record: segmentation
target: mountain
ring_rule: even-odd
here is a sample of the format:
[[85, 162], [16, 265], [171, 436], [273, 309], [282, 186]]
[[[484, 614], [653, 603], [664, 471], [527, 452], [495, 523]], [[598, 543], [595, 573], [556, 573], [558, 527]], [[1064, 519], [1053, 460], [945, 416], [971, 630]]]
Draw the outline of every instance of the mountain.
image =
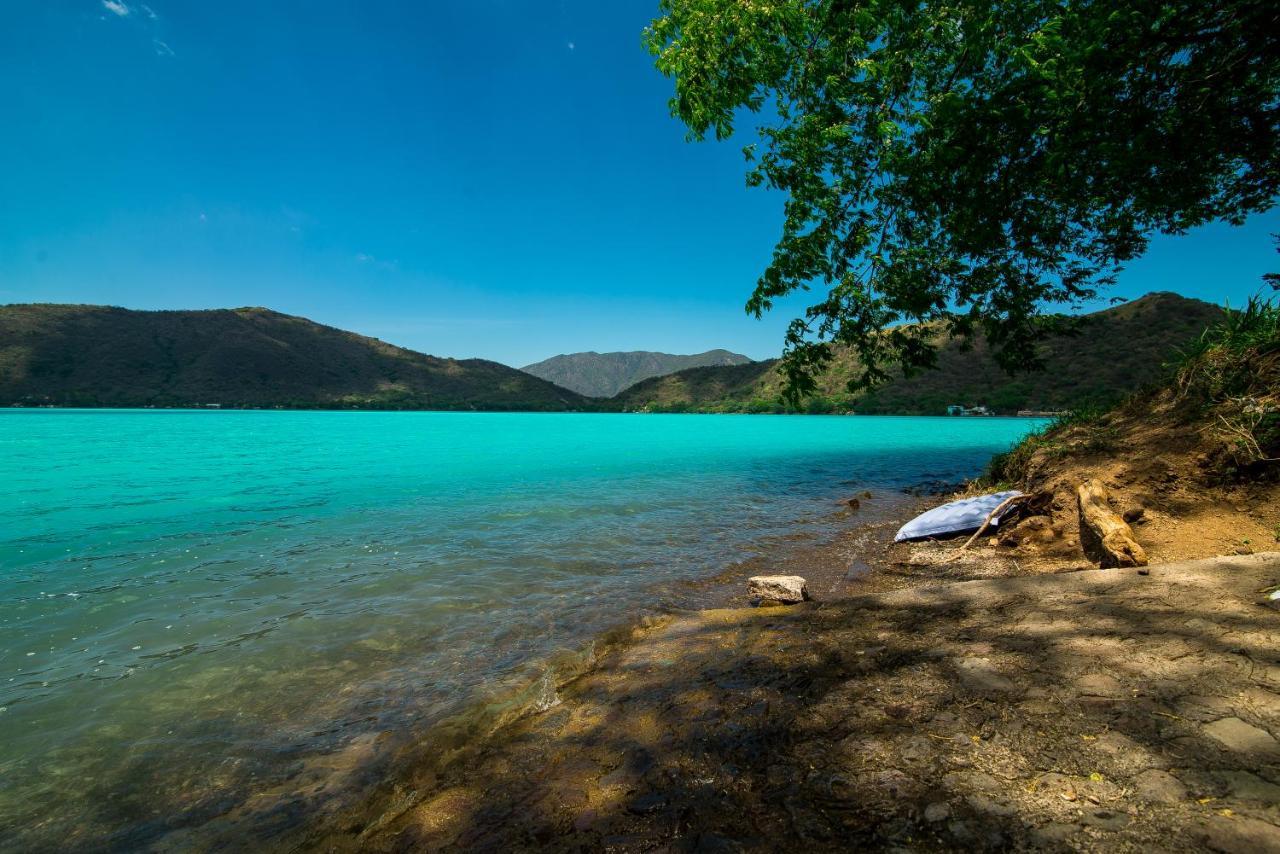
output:
[[[948, 405], [985, 405], [999, 413], [1011, 414], [1019, 410], [1065, 410], [1105, 404], [1163, 378], [1165, 364], [1208, 326], [1221, 318], [1224, 310], [1209, 303], [1161, 292], [1082, 317], [1078, 334], [1051, 338], [1042, 345], [1047, 368], [1041, 372], [1010, 376], [996, 365], [985, 342], [979, 339], [968, 351], [957, 341], [942, 341], [937, 368], [909, 378], [899, 377], [868, 394], [849, 394], [845, 383], [858, 372], [854, 354], [840, 351], [830, 371], [819, 379], [819, 392], [805, 406], [811, 412], [851, 411], [863, 414], [944, 414]], [[765, 412], [783, 411], [778, 399], [783, 383], [775, 360], [742, 366], [697, 368], [641, 382], [616, 396], [609, 405], [627, 411], [688, 411]]]
[[717, 349], [694, 355], [680, 355], [643, 351], [602, 353], [590, 352], [561, 355], [521, 368], [526, 372], [589, 397], [608, 398], [647, 378], [660, 376], [695, 367], [730, 366], [752, 363], [748, 357], [721, 349]]
[[527, 410], [560, 411], [585, 408], [589, 402], [572, 392], [493, 361], [436, 358], [314, 322], [261, 308], [197, 311], [134, 311], [111, 307], [63, 305], [0, 305], [0, 405], [110, 406], [115, 407], [217, 405], [234, 407]]

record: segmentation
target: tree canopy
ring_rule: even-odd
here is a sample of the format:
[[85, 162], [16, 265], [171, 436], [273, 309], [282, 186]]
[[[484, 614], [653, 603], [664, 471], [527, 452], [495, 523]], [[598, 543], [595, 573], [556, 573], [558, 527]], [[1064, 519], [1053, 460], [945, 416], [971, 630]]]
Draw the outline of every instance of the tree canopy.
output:
[[818, 298], [788, 330], [783, 364], [793, 396], [813, 389], [813, 374], [830, 362], [833, 342], [855, 348], [863, 369], [850, 386], [875, 384], [896, 364], [908, 372], [933, 364], [940, 331], [966, 339], [981, 331], [1007, 369], [1034, 365], [1050, 304], [1080, 304], [1111, 284], [1120, 265], [1142, 253], [1150, 236], [1224, 219], [1234, 223], [1274, 205], [1280, 183], [1280, 6], [1269, 0], [1008, 0], [661, 0], [660, 14], [644, 35], [659, 70], [676, 81], [671, 109], [695, 138], [729, 138], [746, 110], [760, 115], [759, 137], [746, 147], [749, 184], [781, 189], [786, 196], [783, 232], [746, 308], [757, 316], [790, 292], [812, 289]]

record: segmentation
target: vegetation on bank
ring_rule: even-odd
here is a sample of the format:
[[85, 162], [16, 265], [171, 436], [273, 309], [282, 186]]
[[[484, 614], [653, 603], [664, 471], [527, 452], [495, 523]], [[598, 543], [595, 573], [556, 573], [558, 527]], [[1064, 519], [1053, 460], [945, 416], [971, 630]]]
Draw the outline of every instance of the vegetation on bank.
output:
[[784, 215], [780, 238], [746, 305], [756, 316], [789, 294], [811, 293], [813, 302], [789, 326], [781, 371], [789, 393], [820, 392], [818, 374], [847, 350], [858, 354], [850, 390], [891, 378], [888, 367], [932, 368], [950, 339], [983, 337], [998, 364], [1015, 371], [1035, 366], [1044, 337], [1060, 328], [1044, 307], [1081, 304], [1109, 287], [1122, 264], [1142, 255], [1153, 233], [1178, 234], [1216, 219], [1237, 223], [1274, 205], [1280, 186], [1280, 122], [1276, 122], [1276, 92], [1280, 90], [1280, 21], [1274, 3], [1261, 0], [1111, 0], [1107, 2], [899, 3], [892, 0], [664, 0], [645, 38], [658, 70], [675, 81], [671, 110], [695, 139], [727, 140], [748, 120], [759, 124], [744, 140], [749, 184], [779, 191]]
[[1117, 423], [1122, 419], [1144, 418], [1155, 429], [1199, 434], [1205, 476], [1211, 481], [1232, 482], [1273, 478], [1280, 474], [1280, 306], [1275, 299], [1251, 298], [1243, 309], [1228, 311], [1165, 366], [1165, 382], [1135, 394], [1111, 408], [1089, 407], [1073, 411], [992, 460], [982, 482], [988, 486], [1025, 483], [1034, 460], [1057, 459], [1081, 452], [1118, 452]]
[[[786, 403], [777, 360], [694, 368], [640, 382], [611, 399], [590, 399], [528, 374], [489, 361], [441, 359], [264, 309], [185, 312], [139, 312], [88, 306], [0, 306], [0, 405], [155, 407], [218, 405], [226, 408], [595, 411], [941, 415], [951, 404], [986, 406], [999, 415], [1024, 410], [1098, 410], [1163, 377], [1160, 366], [1178, 357], [1177, 347], [1195, 341], [1206, 327], [1228, 322], [1241, 329], [1258, 326], [1268, 310], [1257, 305], [1226, 317], [1216, 306], [1162, 292], [1082, 318], [1075, 329], [1041, 344], [1047, 371], [1014, 377], [1001, 370], [983, 341], [970, 348], [955, 340], [943, 343], [937, 369], [910, 377], [899, 377], [868, 392], [850, 393], [845, 385], [860, 370], [855, 356], [847, 350], [820, 379], [815, 393], [797, 404]], [[1225, 388], [1236, 382], [1222, 366], [1206, 366], [1187, 382], [1216, 382]]]
[[1014, 414], [1020, 410], [1057, 411], [1106, 406], [1162, 377], [1161, 366], [1177, 356], [1177, 350], [1223, 317], [1222, 308], [1169, 293], [1157, 293], [1083, 317], [1074, 327], [1040, 344], [1045, 371], [1011, 377], [998, 364], [981, 338], [970, 348], [960, 341], [943, 341], [935, 369], [908, 377], [898, 376], [867, 392], [850, 392], [846, 384], [861, 371], [855, 353], [843, 350], [819, 378], [813, 395], [795, 405], [784, 402], [782, 393], [786, 380], [776, 360], [741, 366], [692, 369], [640, 383], [618, 395], [611, 403], [625, 410], [659, 412], [785, 412], [932, 415], [945, 414], [949, 405], [983, 405], [1000, 414]]

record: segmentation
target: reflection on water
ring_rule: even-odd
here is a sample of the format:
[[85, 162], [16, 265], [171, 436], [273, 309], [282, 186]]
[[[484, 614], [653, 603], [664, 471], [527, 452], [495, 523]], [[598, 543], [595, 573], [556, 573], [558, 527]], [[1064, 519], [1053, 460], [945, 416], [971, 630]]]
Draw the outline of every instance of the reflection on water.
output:
[[351, 782], [323, 757], [372, 756], [377, 732], [419, 732], [474, 697], [530, 682], [530, 666], [558, 649], [575, 648], [610, 625], [689, 596], [672, 582], [713, 574], [727, 563], [828, 516], [833, 498], [855, 485], [884, 486], [968, 475], [1035, 423], [1014, 420], [388, 413], [11, 411], [0, 414], [0, 608], [0, 824], [6, 848], [104, 843], [126, 848], [224, 812], [254, 792]]

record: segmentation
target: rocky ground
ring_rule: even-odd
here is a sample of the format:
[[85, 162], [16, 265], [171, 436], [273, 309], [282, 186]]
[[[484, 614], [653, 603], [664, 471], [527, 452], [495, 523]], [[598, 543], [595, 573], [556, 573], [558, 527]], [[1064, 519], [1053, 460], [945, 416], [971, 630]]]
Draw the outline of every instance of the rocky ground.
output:
[[1278, 851], [1280, 840], [1280, 613], [1260, 603], [1265, 589], [1280, 583], [1280, 553], [1152, 566], [1149, 576], [1131, 569], [1045, 574], [926, 585], [785, 609], [721, 609], [683, 615], [643, 630], [590, 673], [562, 689], [557, 706], [512, 726], [443, 767], [423, 767], [305, 846], [333, 850], [850, 850]]

